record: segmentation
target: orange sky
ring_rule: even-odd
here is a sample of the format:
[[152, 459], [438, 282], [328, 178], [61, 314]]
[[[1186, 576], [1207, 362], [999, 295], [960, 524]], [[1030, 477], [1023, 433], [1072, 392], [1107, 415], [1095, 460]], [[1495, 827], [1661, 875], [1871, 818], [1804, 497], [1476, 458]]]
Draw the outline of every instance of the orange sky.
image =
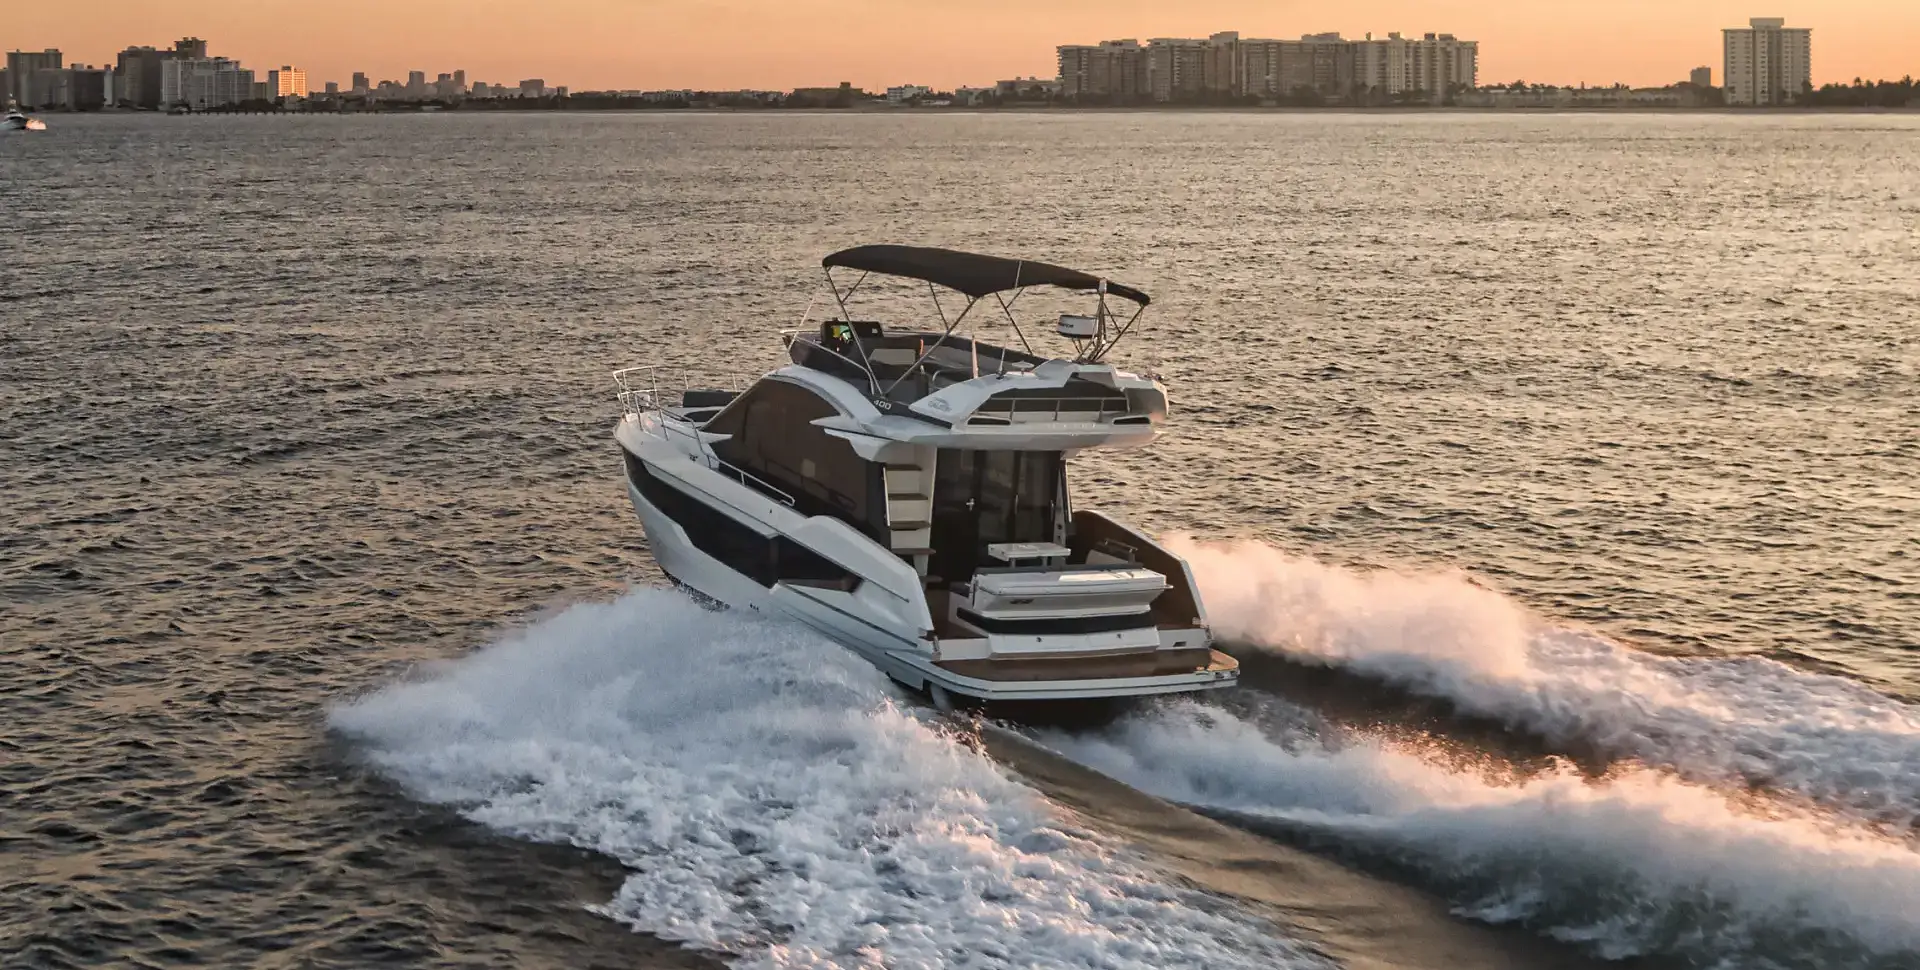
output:
[[1306, 32], [1449, 32], [1481, 42], [1481, 82], [1665, 84], [1683, 78], [1691, 67], [1711, 64], [1719, 81], [1719, 29], [1758, 16], [1787, 16], [1790, 25], [1813, 27], [1815, 82], [1920, 74], [1920, 0], [1232, 0], [408, 0], [326, 0], [280, 4], [249, 0], [90, 0], [80, 7], [43, 1], [16, 3], [0, 23], [0, 49], [60, 47], [71, 62], [101, 63], [130, 43], [163, 46], [188, 33], [208, 39], [215, 55], [235, 56], [258, 70], [288, 62], [306, 69], [316, 89], [324, 80], [346, 81], [353, 70], [402, 81], [410, 68], [436, 73], [464, 67], [470, 81], [513, 82], [531, 76], [576, 89], [673, 87], [781, 89], [849, 80], [870, 88], [909, 82], [945, 87], [1054, 72], [1054, 45], [1121, 37], [1196, 36], [1233, 28], [1250, 37], [1295, 37]]

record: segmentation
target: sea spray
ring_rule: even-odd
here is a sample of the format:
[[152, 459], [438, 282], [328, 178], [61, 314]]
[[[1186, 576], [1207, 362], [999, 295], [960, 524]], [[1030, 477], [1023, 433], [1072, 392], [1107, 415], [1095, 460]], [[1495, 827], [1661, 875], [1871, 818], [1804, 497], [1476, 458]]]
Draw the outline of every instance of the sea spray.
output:
[[1136, 715], [1097, 735], [1041, 733], [1041, 743], [1135, 787], [1373, 867], [1408, 876], [1450, 897], [1462, 914], [1491, 922], [1521, 924], [1612, 958], [1648, 955], [1679, 957], [1693, 965], [1754, 968], [1912, 967], [1920, 963], [1920, 855], [1898, 840], [1800, 810], [1731, 801], [1724, 793], [1648, 769], [1629, 767], [1596, 782], [1567, 768], [1519, 779], [1446, 768], [1406, 751], [1364, 741], [1335, 748], [1309, 736], [1278, 735], [1220, 709], [1191, 701], [1173, 701]]
[[1551, 623], [1461, 573], [1416, 574], [1345, 569], [1294, 556], [1258, 542], [1204, 543], [1175, 536], [1169, 546], [1190, 559], [1216, 635], [1302, 661], [1335, 666], [1450, 702], [1466, 713], [1494, 719], [1547, 740], [1667, 768], [1695, 781], [1750, 786], [1801, 796], [1902, 833], [1920, 822], [1920, 712], [1844, 677], [1816, 674], [1761, 658], [1669, 658], [1642, 653], [1595, 634]]
[[457, 806], [473, 820], [515, 836], [570, 843], [618, 858], [633, 871], [604, 913], [658, 936], [728, 954], [745, 965], [934, 967], [1003, 965], [1122, 968], [1314, 967], [1319, 961], [1254, 918], [1162, 879], [1094, 834], [1058, 816], [1041, 797], [931, 723], [896, 706], [884, 677], [844, 649], [789, 626], [702, 610], [677, 593], [643, 589], [612, 603], [576, 606], [468, 657], [334, 710], [331, 725], [360, 744], [366, 758], [423, 799]]

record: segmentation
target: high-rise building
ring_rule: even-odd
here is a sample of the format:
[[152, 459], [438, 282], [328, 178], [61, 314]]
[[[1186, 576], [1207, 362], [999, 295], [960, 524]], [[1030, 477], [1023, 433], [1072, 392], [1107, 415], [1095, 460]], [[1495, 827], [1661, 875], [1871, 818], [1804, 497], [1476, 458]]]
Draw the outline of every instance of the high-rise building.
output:
[[1471, 88], [1477, 84], [1477, 41], [1459, 41], [1453, 34], [1426, 34], [1423, 39], [1411, 40], [1394, 31], [1384, 40], [1367, 39], [1354, 42], [1353, 88], [1357, 94], [1376, 96], [1395, 96], [1417, 92], [1438, 99], [1458, 88]]
[[1239, 93], [1261, 97], [1288, 97], [1310, 92], [1323, 96], [1345, 95], [1354, 75], [1353, 45], [1335, 32], [1304, 36], [1298, 41], [1263, 40], [1243, 40]]
[[[1435, 100], [1477, 84], [1478, 44], [1447, 34], [1426, 34], [1422, 39], [1408, 39], [1395, 32], [1384, 39], [1345, 40], [1338, 33], [1307, 35], [1296, 41], [1244, 39], [1234, 32], [1221, 32], [1204, 39], [1159, 38], [1142, 48], [1134, 41], [1108, 41], [1096, 46], [1060, 46], [1060, 86], [1067, 97], [1105, 97], [1142, 92], [1159, 102], [1224, 97], [1288, 97], [1311, 91], [1321, 96], [1387, 97], [1422, 91]], [[1138, 56], [1141, 87], [1130, 89], [1112, 80], [1128, 56]]]
[[1132, 100], [1148, 94], [1146, 79], [1146, 49], [1133, 39], [1100, 42], [1095, 45], [1066, 45], [1058, 48], [1059, 73], [1062, 95], [1066, 98]]
[[306, 98], [309, 93], [308, 81], [304, 70], [284, 65], [279, 68], [268, 72], [267, 84], [270, 86], [269, 99], [292, 98]]
[[160, 106], [161, 64], [173, 56], [171, 51], [162, 51], [148, 46], [128, 47], [117, 56], [115, 72], [118, 80], [114, 99], [116, 103], [147, 109], [154, 109]]
[[1690, 76], [1690, 82], [1692, 86], [1703, 89], [1712, 87], [1712, 69], [1708, 66], [1701, 66], [1692, 70]]
[[69, 105], [72, 94], [72, 73], [68, 68], [43, 68], [32, 73], [29, 90], [35, 100], [26, 107], [35, 108], [65, 108]]
[[1752, 18], [1748, 28], [1730, 28], [1723, 31], [1724, 43], [1723, 80], [1726, 102], [1731, 105], [1774, 105], [1795, 103], [1811, 86], [1810, 28], [1786, 28], [1784, 18]]
[[424, 100], [430, 93], [424, 71], [410, 71], [408, 77], [406, 91], [408, 98], [415, 100]]
[[324, 91], [326, 97], [330, 99], [338, 97], [341, 93], [339, 83], [334, 81], [325, 82]]
[[7, 55], [7, 74], [9, 81], [9, 88], [6, 94], [25, 108], [42, 107], [42, 93], [35, 89], [40, 72], [61, 69], [65, 63], [61, 50], [50, 48], [40, 52], [11, 51]]
[[546, 89], [544, 79], [525, 79], [520, 82], [519, 89], [519, 96], [526, 98], [540, 98], [546, 94]]
[[254, 71], [240, 67], [238, 62], [224, 58], [176, 58], [166, 60], [162, 66], [161, 104], [166, 107], [185, 105], [195, 110], [244, 102], [255, 97]]
[[364, 72], [354, 72], [351, 81], [351, 90], [354, 95], [363, 97], [372, 89], [368, 77]]
[[1202, 81], [1202, 88], [1207, 94], [1217, 96], [1236, 96], [1243, 93], [1244, 62], [1244, 46], [1237, 31], [1213, 33], [1207, 40], [1207, 52]]
[[208, 58], [207, 41], [194, 37], [188, 37], [176, 41], [174, 48], [174, 55], [179, 58], [188, 59], [204, 59]]
[[1410, 44], [1412, 59], [1410, 74], [1411, 89], [1436, 96], [1444, 96], [1460, 89], [1470, 89], [1477, 86], [1478, 44], [1474, 41], [1462, 41], [1450, 33], [1426, 33], [1423, 38]]
[[1207, 40], [1184, 38], [1156, 38], [1149, 41], [1147, 47], [1147, 84], [1153, 100], [1163, 102], [1196, 98], [1208, 89], [1206, 83], [1212, 44]]
[[76, 111], [95, 110], [108, 105], [112, 92], [112, 72], [109, 68], [86, 65], [74, 65], [65, 72], [69, 75], [65, 82], [64, 98], [59, 102], [60, 106]]
[[468, 84], [465, 71], [462, 68], [453, 72], [452, 79], [453, 88], [451, 93], [455, 96], [465, 96], [468, 92]]

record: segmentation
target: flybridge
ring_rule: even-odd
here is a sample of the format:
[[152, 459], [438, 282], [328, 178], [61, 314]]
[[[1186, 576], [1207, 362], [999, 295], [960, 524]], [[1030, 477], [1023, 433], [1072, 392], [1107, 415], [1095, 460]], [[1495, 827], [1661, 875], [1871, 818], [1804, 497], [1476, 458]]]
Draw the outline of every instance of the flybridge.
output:
[[975, 298], [1042, 285], [1075, 290], [1096, 290], [1122, 297], [1143, 307], [1151, 302], [1148, 295], [1138, 289], [1110, 282], [1090, 274], [1042, 262], [1004, 258], [945, 249], [891, 245], [865, 245], [831, 254], [821, 261], [828, 270], [839, 267], [916, 279], [944, 286]]
[[[869, 245], [837, 252], [822, 259], [838, 316], [820, 324], [817, 331], [805, 327], [782, 334], [794, 363], [837, 376], [864, 389], [879, 409], [944, 422], [990, 425], [1048, 421], [1149, 423], [1164, 411], [1164, 395], [1152, 393], [1153, 400], [1131, 400], [1151, 385], [1102, 363], [1106, 356], [1130, 331], [1151, 301], [1143, 290], [1054, 264], [925, 247]], [[921, 332], [885, 329], [877, 322], [853, 320], [850, 303], [871, 274], [926, 282], [939, 329]], [[1055, 331], [1076, 347], [1070, 360], [1039, 356], [1013, 309], [1021, 294], [1035, 286], [1091, 293], [1095, 298], [1092, 314], [1061, 314]], [[990, 298], [1019, 340], [1019, 348], [989, 345], [958, 334]], [[961, 295], [965, 302], [952, 316], [939, 295], [941, 288]], [[1130, 313], [1115, 312], [1114, 299], [1134, 304]], [[847, 270], [859, 273], [849, 284], [843, 280]]]
[[[829, 285], [843, 320], [850, 320], [848, 304], [870, 273], [926, 282], [945, 336], [950, 338], [988, 296], [993, 298], [1029, 356], [1034, 350], [1012, 309], [1022, 293], [1033, 286], [1095, 293], [1097, 297], [1094, 315], [1062, 315], [1057, 332], [1076, 343], [1080, 363], [1098, 363], [1130, 330], [1152, 300], [1144, 291], [1090, 274], [1044, 262], [991, 256], [947, 249], [893, 245], [867, 245], [841, 251], [823, 258]], [[965, 296], [965, 305], [949, 320], [935, 288], [942, 287]], [[1123, 321], [1109, 304], [1109, 295], [1136, 305]], [[859, 276], [843, 290], [834, 275], [835, 268], [859, 271]]]

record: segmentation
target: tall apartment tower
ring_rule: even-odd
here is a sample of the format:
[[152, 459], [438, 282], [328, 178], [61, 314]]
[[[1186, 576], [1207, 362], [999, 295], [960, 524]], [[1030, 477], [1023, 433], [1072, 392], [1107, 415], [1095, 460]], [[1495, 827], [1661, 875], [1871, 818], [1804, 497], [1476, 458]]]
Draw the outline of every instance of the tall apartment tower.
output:
[[1727, 104], [1763, 106], [1794, 103], [1811, 85], [1810, 28], [1786, 28], [1784, 18], [1752, 18], [1748, 28], [1731, 28], [1724, 30], [1724, 53], [1723, 82]]
[[1243, 38], [1229, 30], [1204, 39], [1157, 38], [1143, 47], [1134, 40], [1107, 41], [1097, 45], [1073, 45], [1058, 47], [1060, 88], [1067, 97], [1147, 97], [1163, 103], [1224, 96], [1266, 98], [1316, 94], [1321, 96], [1367, 98], [1421, 92], [1437, 103], [1455, 91], [1477, 85], [1478, 42], [1432, 32], [1417, 40], [1394, 33], [1384, 39], [1346, 40], [1336, 33], [1307, 35], [1296, 41]]
[[1147, 84], [1154, 101], [1165, 102], [1198, 96], [1207, 91], [1207, 78], [1213, 45], [1210, 41], [1190, 38], [1157, 38], [1149, 41], [1147, 47]]
[[1690, 82], [1694, 87], [1703, 89], [1712, 87], [1712, 72], [1710, 67], [1702, 66], [1691, 70]]
[[161, 102], [161, 70], [163, 62], [172, 56], [171, 51], [163, 51], [147, 46], [126, 48], [117, 56], [115, 102], [151, 110], [159, 107]]
[[1104, 41], [1095, 45], [1067, 45], [1057, 48], [1062, 95], [1071, 98], [1105, 98], [1131, 101], [1148, 94], [1146, 49], [1134, 39]]
[[310, 93], [306, 74], [304, 70], [290, 66], [282, 66], [278, 70], [268, 71], [269, 98], [306, 98]]
[[7, 77], [9, 81], [9, 89], [4, 95], [18, 101], [23, 107], [38, 107], [44, 99], [44, 93], [36, 90], [37, 77], [41, 71], [57, 71], [64, 67], [63, 53], [57, 49], [49, 48], [41, 52], [12, 51], [7, 54]]
[[238, 62], [224, 58], [176, 58], [167, 59], [162, 65], [161, 102], [168, 108], [183, 104], [197, 110], [223, 105], [238, 104], [254, 97], [254, 71], [241, 67]]

